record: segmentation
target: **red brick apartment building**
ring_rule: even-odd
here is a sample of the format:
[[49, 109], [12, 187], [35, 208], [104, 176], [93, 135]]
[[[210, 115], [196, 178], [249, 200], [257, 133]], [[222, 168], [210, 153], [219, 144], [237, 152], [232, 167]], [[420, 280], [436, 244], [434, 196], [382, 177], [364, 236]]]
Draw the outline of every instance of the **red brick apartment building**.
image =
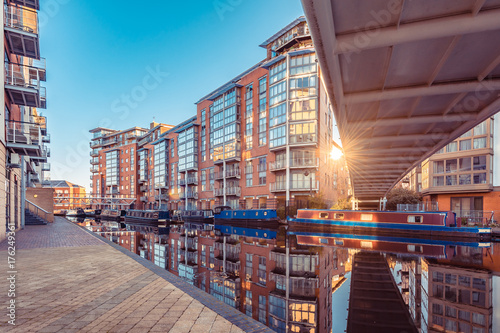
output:
[[496, 221], [500, 212], [500, 136], [497, 130], [500, 126], [500, 117], [495, 116], [478, 125], [443, 148], [409, 173], [407, 180], [411, 189], [421, 193], [424, 201], [437, 202], [439, 210], [451, 210], [457, 213], [457, 216], [468, 217], [491, 217], [484, 212], [495, 211]]
[[86, 208], [86, 204], [81, 200], [76, 198], [84, 198], [87, 196], [85, 187], [63, 180], [47, 180], [43, 182], [43, 187], [48, 187], [54, 189], [54, 210], [63, 210], [81, 208]]
[[[6, 186], [0, 186], [0, 206], [5, 208], [0, 211], [0, 220], [5, 221], [6, 227], [10, 225], [17, 229], [24, 225], [24, 207], [29, 208], [26, 198], [26, 187], [32, 187], [42, 182], [44, 172], [49, 170], [47, 159], [51, 153], [45, 145], [50, 141], [46, 125], [46, 118], [38, 114], [38, 109], [46, 107], [46, 99], [45, 88], [40, 83], [46, 79], [45, 59], [40, 57], [40, 48], [38, 18], [39, 1], [5, 0], [3, 8], [2, 43], [4, 47], [2, 54], [4, 69], [3, 92], [1, 98], [4, 109], [0, 116], [2, 124], [0, 132], [0, 182]], [[0, 241], [6, 237], [5, 228], [0, 228]]]
[[275, 208], [288, 202], [303, 200], [320, 192], [330, 205], [350, 195], [348, 176], [344, 161], [333, 161], [330, 156], [333, 146], [334, 115], [321, 79], [321, 71], [316, 60], [315, 52], [305, 19], [301, 16], [260, 45], [267, 50], [267, 57], [246, 71], [197, 101], [196, 115], [175, 127], [162, 124], [152, 124], [149, 130], [138, 127], [123, 131], [97, 128], [90, 131], [95, 135], [91, 142], [92, 187], [95, 194], [129, 195], [136, 197], [135, 209], [202, 209], [222, 205], [238, 208]]

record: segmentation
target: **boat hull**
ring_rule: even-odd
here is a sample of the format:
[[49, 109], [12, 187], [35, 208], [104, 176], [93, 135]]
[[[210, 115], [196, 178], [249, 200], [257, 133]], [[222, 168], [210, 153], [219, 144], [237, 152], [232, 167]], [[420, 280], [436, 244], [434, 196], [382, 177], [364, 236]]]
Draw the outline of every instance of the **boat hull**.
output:
[[372, 222], [354, 221], [347, 221], [308, 219], [297, 218], [288, 220], [289, 226], [298, 230], [325, 230], [343, 233], [356, 233], [374, 235], [411, 235], [418, 238], [432, 237], [447, 238], [461, 238], [487, 240], [491, 239], [491, 228], [467, 227], [451, 227], [443, 225], [435, 225], [395, 223]]

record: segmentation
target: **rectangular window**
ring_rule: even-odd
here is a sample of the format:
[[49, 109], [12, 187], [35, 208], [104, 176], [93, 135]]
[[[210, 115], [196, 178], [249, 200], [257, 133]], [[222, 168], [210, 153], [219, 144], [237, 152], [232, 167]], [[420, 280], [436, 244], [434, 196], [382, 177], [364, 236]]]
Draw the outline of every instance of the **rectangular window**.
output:
[[245, 172], [246, 182], [246, 186], [249, 187], [253, 186], [253, 174], [252, 165], [252, 161], [250, 160], [251, 161], [246, 161]]
[[266, 296], [260, 295], [259, 296], [259, 320], [261, 323], [266, 324], [266, 309], [267, 311], [266, 302]]
[[459, 143], [460, 147], [460, 151], [470, 150], [471, 148], [471, 140], [469, 139], [467, 140], [461, 140]]
[[486, 121], [485, 121], [474, 127], [473, 132], [474, 130], [474, 136], [485, 135], [487, 131], [487, 126]]
[[266, 157], [263, 157], [259, 158], [258, 170], [259, 172], [259, 185], [264, 185], [266, 184], [266, 180], [267, 162]]
[[253, 259], [253, 255], [247, 253], [246, 255], [245, 274], [245, 280], [250, 281], [251, 281], [253, 273], [253, 265], [252, 261]]
[[446, 147], [446, 152], [456, 152], [457, 150], [457, 142], [456, 141], [449, 143]]
[[473, 149], [479, 149], [486, 148], [487, 144], [486, 137], [482, 137], [478, 138], [474, 138], [473, 143]]
[[252, 291], [247, 290], [246, 292], [245, 303], [245, 311], [246, 315], [252, 317]]
[[266, 286], [266, 257], [260, 256], [259, 257], [258, 278], [258, 283], [261, 285]]

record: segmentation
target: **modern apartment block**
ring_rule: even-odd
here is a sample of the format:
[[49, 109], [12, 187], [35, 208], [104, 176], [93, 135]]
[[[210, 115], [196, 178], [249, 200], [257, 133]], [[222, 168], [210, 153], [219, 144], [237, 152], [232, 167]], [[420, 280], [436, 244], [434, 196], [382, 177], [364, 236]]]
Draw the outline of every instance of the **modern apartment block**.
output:
[[[42, 182], [44, 172], [49, 171], [50, 167], [47, 162], [50, 152], [46, 145], [50, 140], [46, 125], [46, 118], [40, 115], [38, 109], [46, 108], [46, 97], [45, 88], [40, 83], [46, 79], [45, 60], [40, 57], [40, 51], [38, 18], [39, 0], [5, 0], [3, 8], [3, 31], [0, 38], [4, 46], [3, 59], [3, 89], [4, 93], [1, 97], [4, 110], [0, 117], [2, 124], [0, 132], [0, 162], [3, 166], [0, 170], [0, 183], [5, 184], [0, 191], [0, 206], [5, 207], [0, 213], [0, 219], [5, 221], [6, 227], [13, 224], [16, 229], [23, 227], [24, 220], [25, 190], [27, 186], [33, 186]], [[0, 230], [0, 240], [5, 239], [5, 228]]]
[[[349, 181], [344, 162], [331, 160], [334, 123], [333, 110], [321, 80], [321, 71], [316, 60], [315, 52], [305, 19], [301, 16], [260, 45], [267, 50], [268, 57], [197, 101], [197, 115], [172, 128], [163, 127], [158, 132], [137, 128], [121, 132], [99, 128], [92, 130], [94, 137], [91, 143], [93, 192], [137, 196], [136, 208], [161, 209], [202, 209], [224, 204], [233, 208], [273, 208], [321, 193], [330, 205], [349, 195]], [[134, 157], [126, 155], [127, 146], [116, 136], [125, 135], [127, 131], [136, 131], [133, 141]]]
[[446, 146], [421, 164], [419, 168], [415, 168], [408, 176], [410, 188], [421, 193], [425, 201], [437, 202], [439, 210], [451, 210], [457, 213], [457, 216], [476, 216], [484, 211], [494, 211], [500, 209], [500, 135], [496, 132], [500, 125], [500, 117], [495, 116], [481, 123]]
[[164, 132], [173, 126], [152, 122], [149, 129], [136, 127], [120, 131], [98, 127], [90, 131], [93, 135], [90, 145], [91, 150], [90, 154], [91, 158], [91, 179], [92, 195], [95, 197], [103, 197], [113, 195], [131, 198], [137, 198], [136, 202], [141, 202], [145, 201], [140, 197], [147, 197], [148, 194], [154, 198], [152, 187], [144, 184], [141, 180], [149, 177], [152, 170], [147, 169], [153, 164], [152, 157], [147, 154], [148, 150], [152, 147], [151, 142], [157, 139]]

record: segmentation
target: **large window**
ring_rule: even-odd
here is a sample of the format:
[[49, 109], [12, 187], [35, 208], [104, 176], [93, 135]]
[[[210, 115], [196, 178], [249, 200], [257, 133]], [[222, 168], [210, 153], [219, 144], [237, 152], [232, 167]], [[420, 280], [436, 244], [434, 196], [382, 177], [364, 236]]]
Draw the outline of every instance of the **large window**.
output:
[[253, 94], [253, 85], [251, 84], [246, 87], [246, 91], [245, 95], [246, 101], [245, 124], [246, 122], [245, 133], [245, 138], [246, 148], [247, 150], [252, 149], [253, 143], [253, 137], [252, 139], [253, 131], [253, 100], [252, 102]]
[[482, 213], [483, 207], [483, 196], [477, 196], [475, 197], [453, 197], [449, 200], [451, 200], [451, 210], [457, 214], [457, 216], [470, 216], [470, 211], [481, 211]]
[[259, 158], [258, 170], [259, 172], [259, 185], [265, 185], [266, 183], [266, 174], [267, 166], [266, 157], [263, 157]]
[[298, 75], [303, 74], [312, 73], [317, 71], [316, 55], [312, 53], [310, 54], [303, 55], [292, 57], [290, 61], [290, 75], [295, 76], [293, 75]]
[[270, 148], [282, 146], [286, 144], [286, 124], [281, 126], [270, 129], [269, 134], [269, 146]]
[[286, 61], [283, 60], [277, 64], [272, 67], [271, 68], [269, 72], [269, 73], [270, 78], [268, 83], [273, 84], [285, 78], [286, 74]]
[[290, 97], [291, 99], [311, 96], [315, 96], [317, 94], [316, 90], [317, 80], [316, 74], [311, 76], [290, 79]]
[[265, 145], [267, 142], [267, 99], [266, 95], [267, 91], [267, 77], [264, 77], [259, 80], [259, 146]]
[[286, 103], [284, 103], [270, 108], [269, 123], [270, 128], [277, 125], [284, 124], [286, 121]]
[[289, 137], [289, 144], [302, 143], [315, 143], [317, 139], [316, 135], [317, 131], [315, 122], [310, 122], [306, 123], [298, 123], [290, 124]]
[[290, 103], [290, 121], [312, 120], [316, 119], [317, 106], [316, 99], [309, 99], [311, 100], [294, 101]]
[[106, 153], [106, 186], [115, 186], [119, 185], [119, 151], [118, 152], [117, 150]]
[[[460, 185], [483, 184], [488, 184], [487, 174], [488, 156], [486, 155], [480, 155], [482, 156], [467, 157], [443, 160], [433, 162], [433, 172], [435, 176], [433, 178], [433, 186], [451, 186]], [[445, 176], [439, 176], [444, 173], [448, 174]]]

